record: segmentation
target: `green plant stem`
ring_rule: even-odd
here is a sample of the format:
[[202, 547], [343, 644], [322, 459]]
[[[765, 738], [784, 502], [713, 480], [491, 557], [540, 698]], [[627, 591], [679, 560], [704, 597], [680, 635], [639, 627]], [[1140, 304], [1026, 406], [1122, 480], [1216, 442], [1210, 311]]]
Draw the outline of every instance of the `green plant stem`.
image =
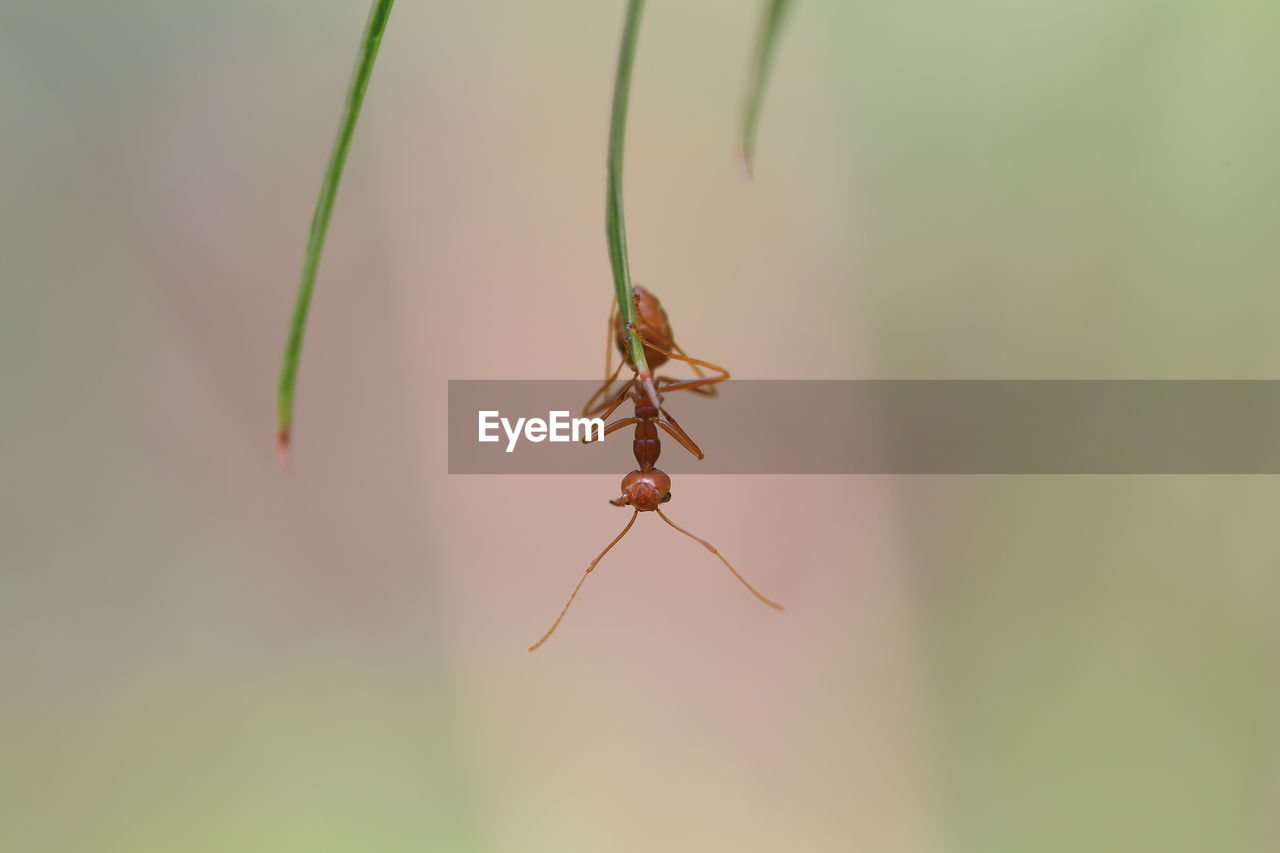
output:
[[636, 331], [638, 325], [628, 255], [624, 214], [622, 184], [623, 158], [631, 79], [640, 21], [645, 0], [629, 0], [618, 59], [612, 107], [607, 164], [606, 234], [618, 308], [628, 333], [631, 361], [640, 379], [656, 402], [656, 397], [642, 342]]
[[297, 296], [279, 378], [277, 394], [278, 443], [282, 452], [288, 449], [291, 434], [296, 383], [302, 344], [317, 272], [337, 192], [360, 111], [394, 0], [374, 0], [365, 29], [355, 70], [347, 95], [345, 106], [312, 219]]
[[755, 51], [753, 57], [748, 86], [748, 91], [743, 120], [741, 148], [741, 158], [748, 176], [753, 175], [757, 132], [765, 93], [776, 51], [780, 31], [791, 0], [765, 0]]

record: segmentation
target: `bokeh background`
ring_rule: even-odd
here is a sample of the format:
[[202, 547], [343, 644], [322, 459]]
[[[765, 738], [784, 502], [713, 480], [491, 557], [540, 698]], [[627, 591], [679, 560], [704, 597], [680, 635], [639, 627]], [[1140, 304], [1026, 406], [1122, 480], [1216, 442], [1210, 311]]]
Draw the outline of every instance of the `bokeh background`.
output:
[[[552, 643], [527, 655], [589, 559], [620, 527], [612, 477], [448, 477], [442, 413], [447, 378], [589, 378], [597, 375], [611, 287], [603, 238], [603, 151], [621, 2], [400, 3], [393, 13], [333, 221], [302, 368], [293, 473], [282, 473], [273, 450], [273, 386], [307, 226], [368, 4], [344, 0], [14, 1], [0, 9], [0, 848], [15, 851], [1162, 851], [1275, 851], [1280, 840], [1277, 482], [1265, 477], [681, 477], [671, 515], [716, 543], [789, 612], [779, 617], [751, 599], [700, 548], [645, 518], [593, 578]], [[626, 169], [634, 273], [664, 299], [684, 346], [751, 378], [1273, 378], [1277, 374], [1280, 6], [1248, 0], [1062, 0], [865, 3], [801, 0], [789, 23], [765, 112], [756, 181], [741, 180], [734, 138], [758, 4], [651, 0], [640, 39]]]

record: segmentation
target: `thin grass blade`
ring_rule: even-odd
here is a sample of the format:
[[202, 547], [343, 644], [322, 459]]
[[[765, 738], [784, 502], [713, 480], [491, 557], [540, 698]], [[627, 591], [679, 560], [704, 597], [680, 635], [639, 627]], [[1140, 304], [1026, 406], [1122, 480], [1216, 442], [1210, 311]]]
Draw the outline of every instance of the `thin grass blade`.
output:
[[282, 454], [287, 453], [291, 437], [295, 391], [302, 344], [317, 272], [337, 192], [358, 118], [394, 0], [374, 0], [363, 36], [354, 74], [348, 91], [344, 109], [311, 223], [297, 295], [278, 382], [277, 405], [278, 446]]
[[[645, 0], [629, 0], [619, 52], [612, 106], [607, 162], [606, 234], [617, 303], [625, 328], [634, 328], [638, 323], [633, 297], [633, 288], [629, 264], [623, 201], [622, 177], [626, 129], [632, 72], [641, 17]], [[631, 359], [643, 384], [656, 402], [656, 393], [653, 389], [651, 374], [640, 338], [634, 332], [628, 336]]]
[[744, 169], [749, 177], [753, 175], [757, 134], [765, 93], [774, 61], [780, 33], [792, 0], [765, 0], [755, 50], [753, 56], [744, 111], [740, 154]]

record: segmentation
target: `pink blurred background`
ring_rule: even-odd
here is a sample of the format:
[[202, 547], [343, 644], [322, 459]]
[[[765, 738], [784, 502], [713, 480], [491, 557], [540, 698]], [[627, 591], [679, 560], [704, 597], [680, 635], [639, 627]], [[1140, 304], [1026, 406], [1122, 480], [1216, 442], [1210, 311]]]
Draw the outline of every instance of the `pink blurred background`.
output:
[[[585, 564], [621, 527], [613, 477], [449, 477], [442, 410], [449, 378], [594, 378], [611, 291], [603, 231], [604, 146], [620, 3], [397, 4], [334, 215], [301, 369], [293, 472], [282, 473], [273, 449], [273, 385], [306, 231], [366, 8], [358, 2], [128, 2], [18, 5], [0, 12], [0, 101], [6, 104], [0, 234], [3, 264], [0, 660], [4, 678], [0, 843], [12, 850], [1227, 850], [1271, 850], [1277, 785], [1274, 484], [1269, 478], [1010, 478], [682, 477], [674, 518], [715, 543], [788, 612], [776, 615], [752, 599], [700, 548], [646, 517], [590, 580], [556, 637], [534, 656], [524, 650], [548, 626]], [[664, 300], [682, 344], [748, 378], [1273, 377], [1276, 128], [1266, 81], [1275, 13], [1200, 3], [943, 7], [801, 3], [787, 32], [762, 127], [756, 181], [739, 175], [734, 137], [757, 8], [724, 1], [648, 4], [634, 86], [625, 187], [633, 273]]]

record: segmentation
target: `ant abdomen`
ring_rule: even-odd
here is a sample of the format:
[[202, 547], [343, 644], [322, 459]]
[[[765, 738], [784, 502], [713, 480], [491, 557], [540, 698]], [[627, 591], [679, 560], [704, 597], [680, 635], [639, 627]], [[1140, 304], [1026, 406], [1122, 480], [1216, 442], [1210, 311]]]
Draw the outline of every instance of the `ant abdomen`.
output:
[[[637, 285], [634, 289], [638, 330], [646, 342], [645, 357], [650, 368], [655, 368], [667, 362], [669, 357], [663, 350], [671, 350], [675, 348], [675, 340], [668, 317], [656, 296]], [[614, 329], [617, 346], [625, 361], [630, 365], [630, 353], [628, 345], [628, 337], [625, 331], [620, 312], [615, 317]], [[648, 346], [651, 341], [657, 348]]]

